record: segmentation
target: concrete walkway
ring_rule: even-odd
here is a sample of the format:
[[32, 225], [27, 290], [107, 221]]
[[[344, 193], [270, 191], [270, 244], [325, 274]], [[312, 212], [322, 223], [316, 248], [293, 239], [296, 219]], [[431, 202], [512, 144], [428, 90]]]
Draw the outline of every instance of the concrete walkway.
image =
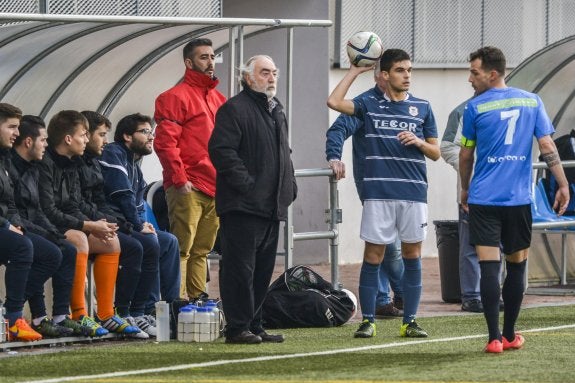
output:
[[[417, 316], [465, 315], [478, 315], [461, 311], [461, 304], [457, 303], [446, 303], [442, 301], [441, 286], [438, 257], [432, 258], [423, 258], [423, 286], [422, 297]], [[550, 305], [575, 304], [575, 294], [571, 293], [574, 289], [571, 285], [571, 290], [567, 289], [560, 293], [569, 295], [557, 295], [557, 290], [544, 288], [529, 289], [523, 300], [523, 307], [528, 307]], [[343, 287], [349, 289], [357, 295], [359, 276], [361, 264], [349, 264], [339, 266], [339, 281], [343, 283]], [[209, 295], [213, 297], [219, 297], [218, 278], [218, 267], [217, 262], [211, 262], [211, 276], [212, 280], [209, 284]], [[311, 268], [327, 280], [331, 281], [330, 264], [321, 264], [319, 265], [310, 265]], [[277, 263], [272, 281], [276, 279], [284, 270], [283, 263]], [[538, 295], [532, 295], [530, 290], [537, 291]], [[361, 317], [358, 313], [356, 320]], [[539, 293], [546, 294], [550, 295], [539, 295]]]

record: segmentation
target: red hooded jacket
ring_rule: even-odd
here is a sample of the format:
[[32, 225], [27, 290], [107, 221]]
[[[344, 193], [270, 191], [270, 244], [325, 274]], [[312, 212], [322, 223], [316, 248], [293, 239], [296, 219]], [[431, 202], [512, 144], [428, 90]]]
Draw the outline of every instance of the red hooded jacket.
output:
[[184, 81], [159, 95], [156, 100], [154, 117], [157, 124], [154, 147], [163, 168], [163, 185], [165, 189], [173, 185], [179, 188], [189, 181], [202, 192], [211, 197], [215, 197], [215, 183], [216, 173], [207, 150], [208, 142], [214, 128], [215, 115], [219, 107], [226, 101], [225, 96], [216, 89], [219, 81], [197, 71], [186, 69]]

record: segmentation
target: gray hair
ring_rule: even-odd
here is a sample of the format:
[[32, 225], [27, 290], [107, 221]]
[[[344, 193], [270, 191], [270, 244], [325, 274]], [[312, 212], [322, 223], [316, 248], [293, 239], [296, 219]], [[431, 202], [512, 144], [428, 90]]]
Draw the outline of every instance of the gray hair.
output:
[[[266, 55], [254, 55], [247, 60], [244, 64], [240, 66], [239, 71], [239, 79], [238, 79], [240, 83], [248, 77], [253, 80], [255, 66], [255, 62], [259, 59], [267, 59], [271, 61], [275, 65], [274, 60], [270, 56]], [[279, 69], [278, 72], [279, 74]]]

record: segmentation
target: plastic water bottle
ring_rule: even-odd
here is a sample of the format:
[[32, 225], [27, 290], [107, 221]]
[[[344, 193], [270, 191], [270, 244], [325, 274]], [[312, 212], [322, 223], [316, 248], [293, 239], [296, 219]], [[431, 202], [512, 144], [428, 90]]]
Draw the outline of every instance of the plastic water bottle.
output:
[[155, 303], [156, 310], [156, 314], [157, 334], [156, 341], [160, 342], [170, 341], [170, 323], [169, 304], [164, 301], [160, 301]]
[[5, 318], [6, 310], [1, 301], [0, 302], [0, 343], [3, 343], [7, 341], [7, 323], [4, 318]]
[[198, 307], [197, 311], [194, 317], [194, 324], [195, 322], [194, 331], [194, 338], [193, 338], [195, 342], [211, 342], [211, 326], [210, 324], [213, 313], [211, 313], [211, 309], [208, 307]]
[[212, 314], [211, 323], [210, 321], [211, 333], [211, 340], [213, 341], [219, 338], [220, 336], [220, 311], [217, 306], [217, 303], [214, 301], [209, 301], [206, 305], [206, 307], [210, 308]]
[[178, 340], [184, 342], [192, 342], [193, 340], [194, 318], [197, 307], [193, 305], [188, 305], [181, 308], [178, 317]]

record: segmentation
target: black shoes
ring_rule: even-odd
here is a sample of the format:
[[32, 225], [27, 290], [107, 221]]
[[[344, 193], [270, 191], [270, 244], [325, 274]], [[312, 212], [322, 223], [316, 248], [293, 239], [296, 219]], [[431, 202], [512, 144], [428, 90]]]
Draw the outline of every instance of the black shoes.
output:
[[485, 310], [483, 310], [483, 306], [480, 300], [476, 299], [474, 299], [467, 301], [463, 302], [462, 306], [461, 307], [462, 311], [464, 311], [476, 313], [481, 313]]
[[234, 336], [227, 336], [225, 342], [225, 343], [234, 344], [259, 344], [262, 342], [262, 338], [260, 336], [256, 335], [251, 332], [246, 330]]
[[385, 318], [402, 317], [403, 315], [403, 311], [395, 307], [393, 302], [388, 303], [382, 306], [377, 306], [375, 312], [376, 317], [379, 318]]
[[256, 335], [250, 331], [245, 330], [234, 336], [230, 336], [226, 337], [225, 343], [234, 344], [259, 344], [263, 342], [272, 343], [280, 343], [284, 342], [284, 337], [279, 334], [275, 335], [269, 334], [264, 331], [262, 331]]
[[256, 335], [259, 336], [262, 340], [262, 342], [275, 343], [280, 343], [284, 342], [285, 339], [284, 339], [283, 335], [279, 334], [272, 335], [264, 331], [261, 332]]
[[[473, 299], [468, 301], [463, 302], [461, 309], [464, 311], [478, 313], [483, 313], [484, 309], [481, 301], [477, 299]], [[499, 311], [504, 311], [504, 303], [501, 299], [499, 302]]]

